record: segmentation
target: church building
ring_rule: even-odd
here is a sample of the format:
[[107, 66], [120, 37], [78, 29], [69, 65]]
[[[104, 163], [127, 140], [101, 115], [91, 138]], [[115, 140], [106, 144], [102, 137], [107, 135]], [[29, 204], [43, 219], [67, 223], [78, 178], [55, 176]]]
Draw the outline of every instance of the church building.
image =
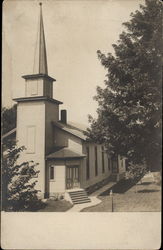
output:
[[[38, 164], [39, 174], [35, 177], [38, 181], [36, 187], [40, 192], [41, 198], [46, 198], [61, 194], [66, 200], [69, 195], [73, 203], [89, 202], [89, 197], [82, 196], [82, 192], [99, 183], [106, 180], [113, 180], [117, 181], [124, 177], [125, 173], [125, 160], [119, 156], [113, 160], [106, 153], [103, 145], [96, 144], [87, 140], [83, 128], [77, 126], [67, 121], [67, 111], [60, 109], [62, 102], [53, 98], [53, 84], [56, 80], [52, 77], [48, 75], [48, 68], [43, 20], [42, 11], [42, 4], [40, 4], [40, 20], [38, 46], [38, 61], [36, 71], [32, 74], [22, 76], [25, 82], [25, 96], [13, 100], [17, 102], [17, 128], [11, 132], [16, 134], [16, 139], [19, 146], [25, 146], [26, 150], [21, 155], [20, 161], [33, 161]], [[73, 199], [70, 194], [78, 194], [76, 192], [81, 195], [81, 198], [76, 195], [77, 200]], [[10, 132], [7, 136], [12, 134]]]

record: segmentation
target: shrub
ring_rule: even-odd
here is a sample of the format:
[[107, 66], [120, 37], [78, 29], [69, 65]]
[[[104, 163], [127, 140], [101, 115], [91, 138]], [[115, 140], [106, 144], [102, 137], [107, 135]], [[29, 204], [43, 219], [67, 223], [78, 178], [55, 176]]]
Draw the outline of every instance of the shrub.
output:
[[38, 209], [42, 207], [43, 205], [42, 201], [38, 198], [38, 194], [39, 190], [36, 190], [35, 187], [37, 180], [32, 179], [37, 176], [39, 171], [34, 168], [38, 165], [32, 161], [28, 162], [24, 162], [18, 165], [18, 160], [21, 153], [25, 148], [23, 147], [16, 147], [15, 145], [11, 145], [7, 151], [7, 155], [3, 155], [2, 162], [2, 210], [9, 211], [33, 211]]

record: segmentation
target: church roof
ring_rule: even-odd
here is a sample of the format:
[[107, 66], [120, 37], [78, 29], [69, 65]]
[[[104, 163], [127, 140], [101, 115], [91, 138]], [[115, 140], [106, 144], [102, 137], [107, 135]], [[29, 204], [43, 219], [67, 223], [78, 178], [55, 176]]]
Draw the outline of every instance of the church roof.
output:
[[69, 133], [83, 140], [86, 140], [87, 136], [83, 133], [86, 131], [70, 124], [65, 124], [61, 122], [52, 122], [53, 125], [59, 128], [64, 131]]
[[86, 157], [86, 155], [77, 153], [71, 150], [72, 149], [64, 148], [56, 148], [55, 151], [47, 156], [47, 159], [60, 159], [75, 158], [81, 158]]
[[72, 121], [74, 122], [70, 121], [69, 120], [69, 125], [70, 125], [77, 128], [78, 129], [80, 129], [82, 131], [86, 131], [88, 127], [88, 125], [83, 124], [76, 122]]
[[[63, 130], [64, 131], [69, 133], [83, 140], [86, 140], [87, 136], [83, 133], [86, 131], [86, 128], [82, 123], [81, 127], [80, 124], [71, 123], [69, 124], [64, 124], [60, 122], [52, 122], [53, 125]], [[15, 128], [11, 130], [7, 133], [2, 136], [2, 140], [3, 139], [14, 134], [16, 134], [16, 130], [18, 129]], [[19, 101], [19, 99], [20, 99], [21, 102], [22, 98], [21, 98], [17, 98], [17, 101]], [[28, 99], [29, 99], [30, 102], [30, 98], [25, 98]], [[58, 100], [53, 100], [56, 101]], [[76, 126], [73, 125], [75, 124]], [[85, 129], [83, 128], [85, 127]]]

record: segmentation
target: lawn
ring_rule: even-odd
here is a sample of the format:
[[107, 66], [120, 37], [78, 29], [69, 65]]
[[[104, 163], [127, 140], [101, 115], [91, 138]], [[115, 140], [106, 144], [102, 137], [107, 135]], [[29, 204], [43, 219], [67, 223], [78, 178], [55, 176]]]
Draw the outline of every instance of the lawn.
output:
[[45, 208], [38, 210], [38, 212], [64, 212], [68, 210], [72, 207], [72, 204], [70, 202], [63, 200], [58, 200], [56, 201], [52, 200], [48, 200], [46, 203], [46, 204]]
[[[137, 184], [137, 192], [135, 192], [136, 190], [135, 185], [133, 185], [131, 181], [127, 180], [123, 180], [118, 183], [112, 188], [113, 192], [113, 208], [114, 212], [157, 212], [161, 211], [161, 185], [150, 181], [146, 181], [141, 184]], [[110, 191], [109, 189], [99, 195], [98, 197], [102, 202], [96, 206], [83, 209], [82, 212], [112, 212], [112, 200], [110, 195]]]

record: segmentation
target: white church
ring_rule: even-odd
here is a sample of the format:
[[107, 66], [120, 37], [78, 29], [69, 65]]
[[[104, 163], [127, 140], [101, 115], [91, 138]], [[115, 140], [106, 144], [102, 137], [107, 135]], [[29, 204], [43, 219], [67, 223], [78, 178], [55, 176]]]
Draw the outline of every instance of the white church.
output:
[[89, 202], [90, 200], [85, 191], [101, 182], [113, 180], [117, 181], [124, 177], [125, 173], [125, 160], [119, 156], [113, 160], [105, 152], [104, 146], [87, 141], [83, 129], [73, 125], [67, 121], [67, 110], [60, 110], [60, 106], [62, 102], [53, 98], [53, 84], [56, 80], [48, 75], [48, 69], [42, 11], [42, 6], [40, 3], [40, 18], [39, 33], [38, 48], [39, 46], [37, 71], [35, 74], [22, 76], [25, 81], [25, 96], [13, 100], [17, 102], [17, 127], [4, 136], [16, 135], [16, 140], [19, 146], [25, 146], [26, 150], [21, 155], [21, 161], [29, 161], [33, 160], [35, 163], [39, 163], [38, 168], [40, 172], [35, 178], [38, 180], [36, 188], [40, 191], [40, 197], [46, 198], [61, 194], [67, 199], [70, 199], [74, 204], [78, 203]]

